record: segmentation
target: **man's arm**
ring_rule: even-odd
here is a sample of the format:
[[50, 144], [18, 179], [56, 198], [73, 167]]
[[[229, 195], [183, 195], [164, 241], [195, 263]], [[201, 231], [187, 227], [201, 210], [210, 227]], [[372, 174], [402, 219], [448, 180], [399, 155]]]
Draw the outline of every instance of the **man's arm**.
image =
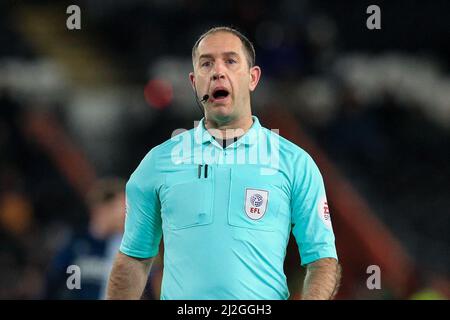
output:
[[304, 282], [302, 296], [302, 300], [329, 300], [333, 299], [339, 288], [341, 277], [341, 267], [336, 259], [332, 258], [323, 258], [311, 263], [307, 265], [307, 271]]
[[140, 259], [131, 257], [119, 252], [115, 260], [109, 279], [107, 291], [107, 300], [116, 299], [114, 300], [123, 299], [133, 299], [135, 300], [140, 299], [144, 290], [153, 261], [153, 258], [145, 259]]

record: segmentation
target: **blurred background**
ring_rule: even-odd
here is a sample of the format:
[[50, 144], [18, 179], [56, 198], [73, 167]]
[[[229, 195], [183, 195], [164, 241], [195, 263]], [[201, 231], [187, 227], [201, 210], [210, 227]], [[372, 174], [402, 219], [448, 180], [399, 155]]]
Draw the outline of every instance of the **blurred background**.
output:
[[[298, 0], [258, 1], [130, 0], [38, 1], [2, 0], [0, 4], [0, 299], [99, 299], [103, 297], [105, 282], [120, 241], [123, 224], [123, 185], [144, 155], [154, 146], [168, 139], [176, 128], [191, 128], [200, 117], [188, 79], [191, 68], [191, 49], [198, 36], [212, 26], [223, 25], [233, 26], [244, 32], [255, 45], [257, 63], [263, 70], [262, 79], [252, 98], [252, 109], [265, 127], [274, 128], [309, 152], [319, 165], [325, 180], [343, 274], [342, 286], [337, 299], [450, 299], [450, 2], [444, 0], [422, 1], [326, 1]], [[303, 275], [295, 242], [291, 239], [285, 266], [292, 298], [298, 298]], [[158, 299], [162, 266], [160, 259], [154, 264], [144, 298]], [[81, 290], [67, 290], [67, 266], [77, 264], [82, 270]], [[366, 9], [371, 3], [381, 7], [381, 30], [368, 30]], [[81, 8], [81, 30], [68, 30], [66, 8], [73, 3]], [[367, 289], [367, 267], [378, 265], [381, 271], [381, 290]]]

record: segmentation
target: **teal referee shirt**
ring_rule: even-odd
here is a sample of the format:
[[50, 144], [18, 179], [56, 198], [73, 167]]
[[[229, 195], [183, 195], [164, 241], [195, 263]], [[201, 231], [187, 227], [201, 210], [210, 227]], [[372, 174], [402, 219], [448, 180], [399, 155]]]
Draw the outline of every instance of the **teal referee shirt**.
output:
[[177, 135], [151, 150], [145, 157], [131, 176], [126, 186], [127, 210], [124, 236], [119, 250], [126, 255], [139, 258], [149, 258], [157, 255], [160, 242], [164, 237], [164, 266], [161, 299], [288, 299], [289, 293], [283, 267], [289, 237], [291, 230], [297, 241], [302, 265], [327, 257], [337, 258], [335, 243], [322, 177], [312, 158], [301, 148], [271, 131], [261, 126], [257, 118], [253, 116], [253, 125], [242, 137], [224, 149], [205, 128], [202, 120], [196, 128]]

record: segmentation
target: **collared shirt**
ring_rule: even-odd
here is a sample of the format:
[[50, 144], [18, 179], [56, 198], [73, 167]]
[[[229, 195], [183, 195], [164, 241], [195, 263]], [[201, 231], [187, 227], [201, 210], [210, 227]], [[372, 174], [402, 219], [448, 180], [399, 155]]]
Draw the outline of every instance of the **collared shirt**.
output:
[[157, 255], [160, 242], [164, 237], [164, 268], [161, 295], [163, 299], [288, 299], [289, 293], [283, 267], [290, 231], [295, 236], [299, 249], [302, 266], [325, 257], [337, 258], [335, 243], [322, 176], [312, 158], [298, 146], [260, 125], [259, 119], [253, 115], [253, 126], [239, 139], [224, 149], [204, 127], [203, 119], [196, 128], [177, 135], [149, 152], [129, 179], [126, 187], [127, 211], [124, 235], [120, 250], [127, 255], [140, 258], [149, 258]]

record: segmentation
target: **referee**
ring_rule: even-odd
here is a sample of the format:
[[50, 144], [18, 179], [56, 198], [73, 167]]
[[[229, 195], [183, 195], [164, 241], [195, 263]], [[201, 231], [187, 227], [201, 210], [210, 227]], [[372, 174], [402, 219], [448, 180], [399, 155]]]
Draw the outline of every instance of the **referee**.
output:
[[302, 299], [333, 299], [341, 277], [323, 181], [317, 166], [309, 155], [299, 147], [262, 126], [251, 112], [250, 92], [255, 90], [261, 75], [261, 69], [255, 65], [255, 51], [250, 41], [237, 30], [227, 27], [215, 27], [201, 35], [192, 49], [193, 71], [189, 76], [196, 97], [204, 108], [205, 116], [196, 128], [182, 133], [152, 149], [141, 162], [126, 184], [127, 210], [124, 236], [110, 276], [107, 295], [108, 299], [140, 299], [154, 258], [158, 253], [160, 241], [164, 238], [164, 268], [160, 299], [288, 299], [289, 293], [283, 267], [291, 229], [298, 245], [302, 264], [307, 268], [302, 295]]

